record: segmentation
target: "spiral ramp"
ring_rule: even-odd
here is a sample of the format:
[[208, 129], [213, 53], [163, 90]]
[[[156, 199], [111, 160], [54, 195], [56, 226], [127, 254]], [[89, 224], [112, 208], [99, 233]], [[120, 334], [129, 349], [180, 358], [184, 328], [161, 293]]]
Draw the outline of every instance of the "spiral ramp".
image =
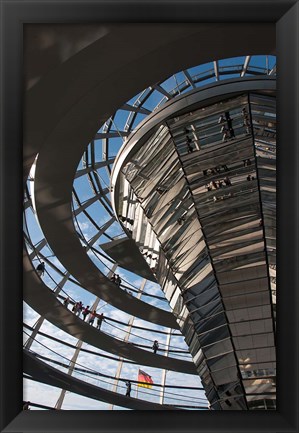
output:
[[[186, 395], [193, 395], [185, 405], [194, 408], [207, 408], [207, 388], [202, 388], [198, 361], [188, 353], [189, 342], [171, 302], [169, 308], [166, 293], [144, 289], [145, 282], [137, 289], [130, 282], [123, 260], [121, 269], [98, 246], [98, 242], [117, 240], [110, 228], [118, 224], [121, 237], [130, 238], [130, 226], [118, 220], [120, 215], [114, 213], [110, 201], [110, 172], [120, 146], [134, 144], [134, 132], [138, 125], [137, 118], [143, 119], [140, 130], [155, 113], [145, 102], [157, 92], [167, 106], [182, 93], [177, 82], [172, 92], [161, 84], [178, 71], [185, 71], [185, 85], [191, 93], [200, 81], [187, 72], [189, 67], [213, 61], [213, 76], [216, 82], [226, 78], [215, 59], [234, 57], [250, 53], [237, 72], [241, 78], [250, 72], [250, 58], [257, 54], [274, 53], [275, 29], [265, 24], [253, 26], [242, 26], [243, 39], [239, 41], [234, 37], [239, 25], [233, 31], [227, 26], [192, 25], [166, 26], [106, 26], [101, 30], [96, 28], [89, 38], [81, 26], [77, 33], [65, 34], [53, 42], [53, 50], [58, 54], [46, 63], [42, 72], [35, 72], [33, 58], [47, 56], [37, 44], [28, 56], [28, 71], [25, 104], [24, 159], [25, 213], [32, 212], [40, 234], [37, 241], [30, 218], [26, 215], [24, 253], [24, 301], [39, 317], [24, 346], [24, 374], [34, 380], [63, 390], [55, 406], [63, 409], [63, 396], [67, 392], [85, 396], [108, 405], [136, 409], [168, 409], [183, 408]], [[66, 374], [38, 358], [38, 335], [45, 321], [77, 340], [79, 349], [84, 344], [119, 357], [113, 383], [106, 389], [78, 380], [73, 374], [73, 370]], [[126, 332], [117, 337], [104, 326], [99, 330], [83, 321], [61, 303], [67, 296], [76, 301], [83, 291], [93, 300], [94, 306], [108, 305], [114, 315], [120, 312], [131, 319], [122, 323]], [[118, 383], [132, 378], [129, 374], [122, 376], [121, 371], [124, 359], [161, 374], [162, 390], [157, 401], [149, 394], [128, 400]], [[146, 328], [153, 329], [152, 340], [164, 332], [168, 339], [162, 354], [152, 352], [150, 343], [140, 344], [130, 341], [130, 333], [136, 319]], [[165, 404], [167, 391], [166, 371], [194, 377], [195, 389], [180, 393], [183, 386], [178, 388], [171, 404]], [[95, 220], [100, 205], [107, 215], [104, 223], [99, 217], [92, 235], [84, 238], [82, 216]], [[210, 32], [225, 35], [225, 43], [207, 44], [201, 50], [197, 49], [199, 42]], [[115, 114], [120, 108], [129, 115], [125, 128], [118, 129]], [[124, 274], [127, 285], [117, 286], [110, 278], [115, 271]], [[225, 400], [231, 402], [234, 398], [219, 396], [214, 409], [231, 409]], [[80, 39], [85, 40], [84, 49], [78, 42], [67, 56], [61, 54], [63, 42], [71, 46]], [[86, 179], [93, 193], [85, 196], [78, 186], [81, 179]], [[271, 170], [270, 163], [265, 163], [261, 170], [266, 188]], [[38, 276], [35, 267], [41, 261], [46, 261], [46, 271], [43, 277]], [[274, 81], [275, 71], [274, 67], [262, 72]], [[105, 54], [117, 51], [117, 55], [105, 62]], [[226, 253], [225, 240], [221, 238], [224, 248], [217, 250], [217, 255]], [[271, 219], [271, 197], [267, 197], [267, 209]], [[182, 157], [184, 169], [188, 170], [188, 157]], [[139, 94], [139, 105], [128, 101]], [[251, 221], [244, 219], [243, 236]], [[31, 31], [44, 32], [52, 33], [50, 27]], [[209, 242], [219, 236], [211, 230]], [[176, 340], [180, 338], [179, 351], [170, 350], [177, 347]], [[258, 392], [258, 385], [252, 384], [253, 393]], [[192, 167], [187, 181], [192, 184]], [[68, 358], [70, 367], [77, 363]], [[146, 261], [150, 269], [152, 265], [151, 258]], [[233, 392], [237, 393], [241, 390], [236, 385]], [[150, 89], [141, 96], [142, 89]], [[139, 343], [143, 335], [139, 329]], [[194, 185], [194, 196], [199, 185]], [[246, 405], [234, 408], [248, 409]], [[74, 286], [80, 289], [77, 296]], [[218, 271], [224, 275], [226, 268]], [[157, 275], [157, 283], [163, 284]]]

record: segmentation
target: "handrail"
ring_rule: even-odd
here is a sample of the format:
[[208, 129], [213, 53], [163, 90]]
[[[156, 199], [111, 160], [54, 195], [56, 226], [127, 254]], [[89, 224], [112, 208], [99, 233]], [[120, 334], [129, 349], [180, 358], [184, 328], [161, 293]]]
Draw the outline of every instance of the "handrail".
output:
[[[105, 268], [107, 268], [108, 272], [112, 272], [112, 269], [109, 268], [98, 256], [98, 255], [102, 255], [101, 253], [97, 251], [94, 247], [90, 246], [83, 233], [79, 224], [77, 217], [76, 213], [75, 215], [73, 204], [72, 203], [73, 210], [73, 214], [74, 220], [78, 229], [80, 233], [80, 238], [83, 239], [88, 247], [99, 261]], [[123, 281], [129, 285], [130, 286], [124, 287], [138, 294], [141, 291], [135, 286], [129, 282], [124, 279], [121, 280]], [[154, 295], [144, 292], [142, 292], [142, 295], [150, 297], [161, 300], [161, 301], [166, 302], [167, 300], [163, 297], [158, 296]], [[108, 262], [112, 259], [108, 258]]]
[[[54, 354], [62, 358], [70, 363], [69, 365], [63, 364], [56, 360], [53, 360], [43, 355], [41, 355], [31, 350], [28, 351], [33, 354], [39, 358], [44, 359], [62, 366], [68, 369], [70, 364], [74, 364], [76, 370], [78, 371], [78, 367], [77, 369], [76, 366], [82, 367], [84, 369], [80, 373], [82, 376], [89, 377], [89, 374], [95, 374], [102, 377], [115, 380], [115, 376], [111, 376], [97, 371], [89, 367], [86, 367], [78, 362], [75, 362], [55, 351], [39, 341], [34, 338], [34, 341]], [[127, 382], [128, 380], [132, 383], [137, 384], [142, 384], [145, 382], [133, 380], [129, 378], [118, 378], [119, 381], [123, 382]], [[138, 392], [151, 395], [160, 395], [158, 390], [156, 393], [155, 391], [150, 392], [142, 391]], [[177, 394], [166, 391], [165, 394], [179, 396], [181, 401], [191, 401], [193, 400], [183, 399]], [[99, 381], [104, 383], [111, 384], [111, 383], [101, 379], [98, 379]], [[26, 331], [22, 331], [27, 335], [30, 335]], [[172, 397], [167, 398], [178, 400]], [[198, 397], [194, 397], [194, 399], [198, 400]], [[121, 388], [125, 388], [121, 385], [120, 386]], [[161, 388], [165, 386], [160, 385]], [[86, 372], [87, 369], [87, 374]]]

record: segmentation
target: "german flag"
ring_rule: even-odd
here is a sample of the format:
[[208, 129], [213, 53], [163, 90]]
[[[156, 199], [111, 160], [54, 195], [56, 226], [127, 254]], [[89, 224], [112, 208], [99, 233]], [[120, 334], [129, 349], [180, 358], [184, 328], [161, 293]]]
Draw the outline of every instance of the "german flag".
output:
[[139, 369], [138, 376], [138, 387], [152, 388], [153, 381], [150, 375], [149, 375], [145, 372]]

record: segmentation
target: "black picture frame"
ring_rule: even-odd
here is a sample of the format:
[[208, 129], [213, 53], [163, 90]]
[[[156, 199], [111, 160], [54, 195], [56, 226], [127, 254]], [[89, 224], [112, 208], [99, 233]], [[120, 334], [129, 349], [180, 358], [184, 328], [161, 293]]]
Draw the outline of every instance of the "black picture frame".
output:
[[[299, 111], [298, 90], [299, 64], [298, 60], [299, 44], [299, 1], [289, 0], [197, 1], [93, 1], [75, 0], [54, 2], [50, 1], [21, 1], [1, 0], [1, 121], [1, 260], [1, 381], [1, 432], [50, 432], [54, 431], [91, 432], [96, 431], [119, 432], [131, 431], [158, 432], [178, 431], [240, 432], [245, 431], [298, 432], [298, 427], [298, 251], [298, 162], [297, 147], [299, 142], [298, 129]], [[278, 397], [278, 410], [241, 412], [225, 411], [180, 411], [176, 412], [118, 411], [116, 415], [110, 411], [22, 411], [22, 197], [22, 128], [23, 106], [23, 69], [22, 32], [24, 23], [129, 22], [267, 22], [276, 23], [278, 67], [278, 166], [278, 234], [277, 238], [278, 256], [278, 304], [277, 319], [278, 375], [277, 379]]]

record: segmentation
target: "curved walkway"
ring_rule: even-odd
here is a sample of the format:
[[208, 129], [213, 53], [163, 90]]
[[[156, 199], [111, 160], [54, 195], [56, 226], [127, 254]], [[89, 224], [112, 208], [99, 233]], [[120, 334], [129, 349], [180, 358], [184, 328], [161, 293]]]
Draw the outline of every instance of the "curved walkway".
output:
[[[98, 270], [85, 253], [78, 239], [73, 222], [71, 204], [72, 186], [79, 160], [88, 143], [92, 140], [101, 124], [124, 103], [141, 90], [152, 83], [156, 82], [178, 70], [211, 60], [210, 54], [212, 47], [215, 58], [227, 57], [257, 52], [261, 53], [274, 51], [275, 26], [270, 24], [215, 25], [199, 26], [190, 24], [175, 26], [118, 26], [109, 28], [110, 33], [84, 49], [43, 78], [27, 93], [25, 106], [24, 165], [24, 179], [26, 179], [31, 163], [39, 152], [36, 170], [35, 197], [39, 221], [46, 238], [55, 254], [68, 271], [85, 287], [110, 304], [128, 313], [160, 325], [178, 328], [172, 314], [131, 298], [108, 281]], [[105, 53], [117, 48], [117, 56], [109, 63], [104, 63]], [[236, 38], [237, 33], [242, 34], [242, 38]], [[268, 30], [265, 38], [265, 26]], [[202, 51], [197, 51], [200, 44]], [[207, 42], [202, 46], [203, 39]], [[213, 38], [208, 37], [212, 32]]]
[[156, 354], [141, 349], [131, 344], [116, 339], [96, 329], [80, 319], [60, 303], [49, 288], [46, 287], [33, 268], [25, 249], [23, 253], [24, 263], [24, 301], [30, 305], [33, 309], [50, 322], [65, 332], [80, 340], [100, 349], [137, 362], [141, 365], [145, 365], [189, 374], [197, 374], [195, 367], [193, 362], [175, 359]]
[[35, 380], [56, 387], [93, 399], [101, 401], [119, 406], [137, 410], [175, 410], [177, 408], [146, 401], [130, 397], [101, 388], [78, 379], [54, 368], [37, 358], [31, 353], [24, 349], [23, 354], [23, 360], [24, 372], [29, 375]]

